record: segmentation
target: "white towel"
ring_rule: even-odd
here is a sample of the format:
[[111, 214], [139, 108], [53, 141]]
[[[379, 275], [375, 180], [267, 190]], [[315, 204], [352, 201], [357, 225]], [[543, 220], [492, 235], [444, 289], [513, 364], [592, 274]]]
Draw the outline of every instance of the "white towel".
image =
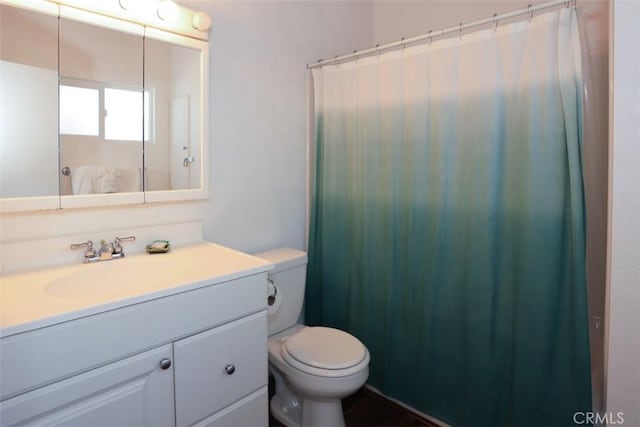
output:
[[119, 180], [121, 176], [121, 170], [116, 166], [112, 167], [102, 167], [99, 171], [97, 175], [101, 193], [114, 193], [119, 191]]
[[119, 191], [118, 188], [119, 188], [118, 181], [118, 177], [103, 177], [100, 179], [101, 193], [115, 193]]
[[123, 169], [117, 166], [71, 166], [71, 181], [73, 194], [89, 194], [104, 193], [127, 192], [135, 192], [142, 191], [141, 184], [140, 174], [138, 169]]
[[92, 194], [96, 192], [94, 183], [99, 167], [95, 166], [76, 166], [71, 168], [71, 181], [73, 194]]

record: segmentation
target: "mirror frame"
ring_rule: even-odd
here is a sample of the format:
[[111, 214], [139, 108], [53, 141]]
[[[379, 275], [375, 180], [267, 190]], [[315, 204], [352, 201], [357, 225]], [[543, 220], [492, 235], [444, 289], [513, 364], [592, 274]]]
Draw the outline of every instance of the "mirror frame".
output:
[[[200, 187], [195, 189], [147, 191], [123, 193], [76, 195], [61, 195], [58, 187], [58, 195], [50, 196], [0, 198], [0, 213], [77, 208], [117, 206], [148, 203], [174, 202], [209, 199], [209, 153], [208, 148], [209, 68], [209, 44], [206, 40], [189, 37], [141, 24], [45, 0], [0, 0], [0, 3], [25, 9], [125, 32], [166, 42], [194, 49], [200, 51], [200, 142], [199, 140], [201, 162], [200, 173]], [[58, 134], [58, 149], [61, 148]], [[62, 165], [58, 164], [58, 170]]]

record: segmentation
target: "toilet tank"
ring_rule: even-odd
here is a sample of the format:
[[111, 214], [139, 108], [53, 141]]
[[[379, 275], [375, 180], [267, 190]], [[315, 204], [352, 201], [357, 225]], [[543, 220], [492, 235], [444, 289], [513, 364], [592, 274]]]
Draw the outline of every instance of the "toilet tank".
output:
[[269, 277], [276, 289], [275, 300], [272, 305], [268, 307], [268, 330], [269, 336], [293, 326], [298, 322], [303, 306], [305, 290], [307, 258], [306, 252], [288, 248], [279, 248], [259, 253], [253, 255], [274, 264], [274, 270], [270, 273]]

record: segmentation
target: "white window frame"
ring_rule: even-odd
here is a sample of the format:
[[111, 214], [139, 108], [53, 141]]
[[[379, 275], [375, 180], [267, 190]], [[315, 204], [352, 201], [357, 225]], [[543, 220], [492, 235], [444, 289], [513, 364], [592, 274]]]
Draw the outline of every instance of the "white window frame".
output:
[[[105, 89], [126, 90], [128, 91], [139, 92], [141, 88], [131, 86], [99, 82], [94, 81], [70, 78], [60, 78], [59, 83], [60, 86], [66, 86], [99, 90], [99, 135], [90, 135], [68, 134], [60, 132], [60, 136], [69, 141], [103, 142], [119, 144], [136, 143], [155, 143], [155, 90], [151, 87], [146, 87], [142, 89], [144, 93], [147, 93], [149, 98], [148, 108], [149, 122], [149, 135], [146, 135], [143, 128], [143, 140], [123, 140], [107, 139], [105, 136], [105, 121], [106, 117], [105, 98]], [[143, 104], [143, 117], [145, 112]]]

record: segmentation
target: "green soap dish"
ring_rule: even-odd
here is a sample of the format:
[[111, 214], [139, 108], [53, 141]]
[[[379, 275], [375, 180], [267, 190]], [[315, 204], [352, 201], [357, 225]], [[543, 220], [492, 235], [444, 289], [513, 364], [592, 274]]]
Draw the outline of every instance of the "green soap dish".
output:
[[152, 243], [146, 246], [146, 251], [151, 254], [161, 253], [165, 253], [169, 251], [170, 249], [170, 245], [169, 241], [163, 240], [157, 240]]

